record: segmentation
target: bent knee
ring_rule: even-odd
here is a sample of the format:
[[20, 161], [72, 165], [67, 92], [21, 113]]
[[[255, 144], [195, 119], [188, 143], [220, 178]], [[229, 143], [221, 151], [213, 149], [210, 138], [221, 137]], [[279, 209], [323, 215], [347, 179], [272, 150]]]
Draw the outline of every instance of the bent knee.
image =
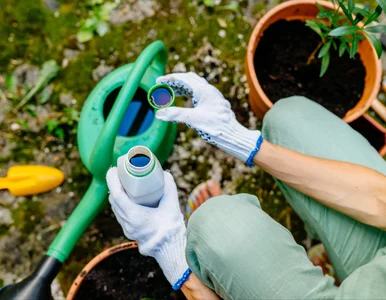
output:
[[[238, 250], [239, 244], [245, 242], [245, 237], [255, 233], [259, 231], [255, 224], [254, 229], [248, 226], [249, 220], [254, 219], [254, 223], [261, 221], [261, 226], [264, 226], [264, 218], [260, 217], [265, 213], [261, 210], [259, 201], [257, 197], [246, 194], [240, 194], [232, 196], [226, 195], [216, 197], [209, 200], [203, 204], [194, 212], [189, 220], [188, 225], [187, 257], [189, 265], [196, 263], [192, 260], [196, 260], [200, 257], [216, 256], [221, 261], [228, 261]], [[189, 257], [193, 259], [189, 261]]]

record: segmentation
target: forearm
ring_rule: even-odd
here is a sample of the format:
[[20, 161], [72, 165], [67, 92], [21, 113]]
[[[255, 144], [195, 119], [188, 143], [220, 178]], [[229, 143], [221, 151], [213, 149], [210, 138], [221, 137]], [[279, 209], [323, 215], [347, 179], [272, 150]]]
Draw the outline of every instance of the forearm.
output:
[[187, 299], [190, 300], [202, 299], [209, 300], [215, 300], [220, 299], [214, 292], [205, 285], [192, 273], [191, 274], [186, 282], [185, 282], [181, 288], [181, 290], [184, 294]]
[[357, 220], [364, 223], [381, 228], [386, 230], [386, 176], [378, 172], [368, 168], [354, 164], [318, 158], [301, 154], [279, 146], [274, 145], [266, 141], [264, 141], [259, 151], [254, 158], [254, 163], [262, 168], [273, 176], [301, 192], [325, 205], [352, 217]]

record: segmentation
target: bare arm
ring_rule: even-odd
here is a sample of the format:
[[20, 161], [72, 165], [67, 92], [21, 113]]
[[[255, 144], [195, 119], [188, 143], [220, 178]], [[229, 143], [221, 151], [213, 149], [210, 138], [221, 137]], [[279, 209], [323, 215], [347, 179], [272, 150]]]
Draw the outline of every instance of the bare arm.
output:
[[214, 292], [201, 282], [200, 281], [192, 272], [188, 280], [184, 283], [181, 289], [185, 296], [188, 300], [199, 300], [203, 299], [208, 300], [215, 300], [220, 299]]
[[264, 140], [260, 150], [254, 158], [254, 163], [262, 168], [273, 176], [284, 182], [299, 191], [325, 205], [366, 224], [386, 230], [386, 176], [378, 172], [363, 166], [331, 160], [323, 159], [301, 154], [279, 146], [274, 145]]

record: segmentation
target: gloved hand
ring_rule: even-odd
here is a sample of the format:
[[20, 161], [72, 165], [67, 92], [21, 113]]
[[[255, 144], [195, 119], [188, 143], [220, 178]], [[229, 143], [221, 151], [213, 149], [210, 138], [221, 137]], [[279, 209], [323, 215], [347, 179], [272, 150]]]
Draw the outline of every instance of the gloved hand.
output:
[[166, 84], [173, 88], [177, 96], [184, 95], [192, 98], [194, 108], [189, 108], [171, 107], [158, 110], [156, 116], [159, 120], [182, 122], [194, 129], [206, 141], [218, 147], [228, 153], [246, 162], [249, 166], [253, 166], [253, 158], [258, 151], [263, 140], [260, 131], [256, 130], [250, 130], [241, 125], [236, 119], [235, 115], [231, 109], [230, 103], [223, 96], [220, 91], [206, 81], [194, 73], [191, 72], [187, 73], [177, 73], [171, 74], [157, 78], [157, 83], [161, 83]]
[[158, 207], [154, 208], [140, 205], [135, 203], [129, 198], [120, 182], [118, 175], [117, 168], [113, 167], [107, 173], [107, 182], [110, 192], [109, 201], [113, 211], [124, 232], [125, 236], [129, 239], [137, 241], [139, 250], [142, 255], [154, 257], [157, 261], [163, 271], [165, 276], [174, 288], [175, 284], [184, 276], [188, 276], [190, 271], [185, 258], [186, 238], [186, 229], [183, 216], [180, 210], [176, 185], [172, 176], [169, 172], [164, 172], [165, 187], [164, 188], [164, 195], [160, 201]]

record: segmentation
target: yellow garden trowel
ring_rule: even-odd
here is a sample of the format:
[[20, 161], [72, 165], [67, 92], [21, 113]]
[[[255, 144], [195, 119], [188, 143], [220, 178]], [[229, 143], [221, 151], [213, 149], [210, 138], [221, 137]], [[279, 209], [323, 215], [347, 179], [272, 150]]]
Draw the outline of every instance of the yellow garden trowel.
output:
[[46, 192], [57, 187], [63, 182], [64, 178], [64, 174], [59, 170], [55, 168], [46, 166], [34, 165], [25, 165], [23, 166], [12, 166], [8, 171], [7, 177], [0, 178], [0, 189], [8, 189], [11, 194], [15, 196], [22, 196], [33, 195], [41, 193]]

